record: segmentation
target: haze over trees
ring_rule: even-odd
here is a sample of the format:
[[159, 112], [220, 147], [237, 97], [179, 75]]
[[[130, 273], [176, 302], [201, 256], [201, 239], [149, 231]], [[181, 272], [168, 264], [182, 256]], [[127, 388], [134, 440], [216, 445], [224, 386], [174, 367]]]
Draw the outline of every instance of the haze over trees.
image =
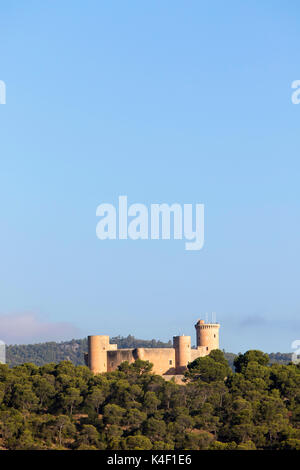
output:
[[197, 359], [189, 365], [183, 386], [151, 373], [152, 364], [139, 360], [132, 364], [122, 363], [117, 371], [94, 376], [86, 366], [74, 366], [71, 362], [50, 363], [39, 367], [29, 363], [10, 368], [6, 365], [0, 365], [0, 448], [5, 449], [104, 449], [119, 450], [150, 449], [159, 450], [184, 449], [191, 450], [214, 449], [300, 449], [300, 366], [293, 364], [286, 365], [278, 364], [269, 365], [269, 357], [261, 351], [249, 351], [236, 357], [234, 361], [234, 373], [220, 350], [215, 350], [205, 357]]

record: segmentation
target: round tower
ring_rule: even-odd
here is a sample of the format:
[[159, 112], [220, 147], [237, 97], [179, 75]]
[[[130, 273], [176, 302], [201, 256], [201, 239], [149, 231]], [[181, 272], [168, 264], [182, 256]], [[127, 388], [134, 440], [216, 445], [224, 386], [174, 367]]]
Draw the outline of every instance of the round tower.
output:
[[173, 338], [173, 346], [175, 350], [175, 363], [176, 373], [179, 374], [183, 373], [187, 367], [187, 365], [191, 360], [191, 337], [189, 336], [176, 336], [174, 337]]
[[196, 337], [197, 347], [204, 347], [206, 354], [209, 354], [212, 350], [219, 349], [219, 331], [220, 325], [217, 323], [207, 323], [203, 320], [198, 320], [195, 326], [196, 330]]
[[109, 347], [109, 336], [95, 335], [91, 335], [93, 336], [88, 336], [88, 366], [93, 373], [96, 374], [104, 372], [107, 372], [107, 351]]

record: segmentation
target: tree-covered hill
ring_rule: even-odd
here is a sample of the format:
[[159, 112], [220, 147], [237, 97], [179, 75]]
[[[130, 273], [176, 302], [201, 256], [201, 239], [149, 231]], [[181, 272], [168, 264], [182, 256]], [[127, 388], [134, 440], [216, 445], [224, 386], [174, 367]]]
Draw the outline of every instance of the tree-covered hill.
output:
[[[50, 342], [28, 345], [8, 345], [6, 349], [6, 361], [8, 365], [12, 367], [18, 365], [29, 362], [39, 366], [52, 362], [58, 363], [64, 360], [70, 361], [75, 365], [84, 365], [84, 355], [87, 351], [87, 338], [63, 342]], [[171, 341], [165, 343], [155, 339], [149, 340], [138, 339], [130, 335], [126, 337], [119, 336], [111, 338], [111, 343], [118, 345], [118, 348], [136, 348], [140, 347], [151, 348], [157, 348], [172, 347]]]
[[183, 384], [177, 384], [173, 381], [165, 381], [162, 377], [151, 373], [152, 363], [139, 360], [132, 364], [123, 361], [117, 371], [94, 375], [86, 366], [75, 366], [71, 362], [63, 361], [58, 364], [52, 363], [39, 367], [29, 363], [11, 368], [0, 363], [0, 450], [41, 450], [45, 449], [70, 450], [227, 450], [300, 450], [300, 365], [269, 364], [268, 354], [254, 350], [235, 356], [233, 372], [221, 350], [214, 350], [208, 356], [197, 359], [188, 365]]

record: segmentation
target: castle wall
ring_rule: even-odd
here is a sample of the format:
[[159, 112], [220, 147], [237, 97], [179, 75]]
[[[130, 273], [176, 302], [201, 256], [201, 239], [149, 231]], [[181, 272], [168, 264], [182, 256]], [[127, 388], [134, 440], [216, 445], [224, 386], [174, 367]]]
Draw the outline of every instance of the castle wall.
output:
[[107, 357], [108, 371], [112, 371], [117, 369], [120, 364], [125, 361], [132, 363], [137, 359], [151, 362], [153, 365], [153, 372], [160, 375], [164, 374], [175, 373], [175, 350], [172, 348], [139, 348], [135, 349], [123, 349], [111, 351], [107, 351]]
[[119, 349], [121, 350], [115, 349], [117, 350], [111, 350], [107, 352], [107, 364], [108, 366], [107, 371], [110, 372], [116, 370], [121, 363], [127, 361], [132, 364], [135, 360], [133, 354], [134, 349]]
[[202, 346], [204, 347], [199, 347], [196, 349], [191, 349], [191, 362], [200, 357], [203, 357], [207, 355], [206, 351], [206, 347]]
[[126, 361], [130, 364], [139, 359], [153, 363], [153, 373], [161, 375], [174, 375], [183, 374], [187, 367], [188, 363], [200, 357], [208, 355], [212, 349], [219, 349], [219, 324], [205, 324], [204, 320], [199, 320], [195, 326], [196, 330], [197, 348], [191, 349], [191, 336], [177, 336], [173, 337], [173, 348], [153, 348], [117, 349], [117, 344], [109, 344], [109, 336], [100, 335], [88, 336], [88, 353], [84, 355], [85, 362], [94, 374], [115, 371], [121, 363]]
[[148, 361], [152, 363], [153, 367], [152, 371], [156, 374], [160, 375], [167, 374], [175, 374], [175, 350], [172, 348], [138, 348], [138, 358], [142, 360]]

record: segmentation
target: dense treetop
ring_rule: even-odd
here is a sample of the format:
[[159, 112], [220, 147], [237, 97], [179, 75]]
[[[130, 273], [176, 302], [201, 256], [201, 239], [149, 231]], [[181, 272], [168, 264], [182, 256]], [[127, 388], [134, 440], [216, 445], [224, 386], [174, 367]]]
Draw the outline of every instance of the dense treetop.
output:
[[269, 365], [269, 357], [260, 351], [250, 351], [235, 358], [236, 372], [232, 371], [221, 351], [217, 350], [205, 357], [197, 359], [189, 365], [183, 386], [151, 373], [152, 364], [139, 360], [132, 364], [122, 363], [117, 371], [93, 376], [86, 366], [76, 366], [67, 361], [46, 364], [39, 367], [31, 363], [10, 368], [6, 365], [0, 365], [0, 448], [5, 449], [129, 449], [196, 449], [300, 449], [300, 366], [293, 364], [285, 365], [277, 364]]

